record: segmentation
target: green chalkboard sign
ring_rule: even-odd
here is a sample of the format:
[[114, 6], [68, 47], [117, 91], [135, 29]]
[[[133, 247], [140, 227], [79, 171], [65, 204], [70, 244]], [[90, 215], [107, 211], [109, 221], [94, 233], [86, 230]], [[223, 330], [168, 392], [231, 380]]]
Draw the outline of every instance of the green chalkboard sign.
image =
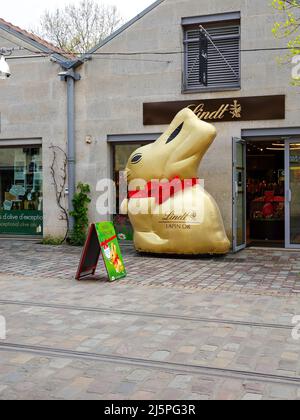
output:
[[113, 222], [103, 222], [101, 223], [96, 223], [95, 225], [102, 253], [103, 258], [105, 263], [110, 281], [114, 281], [126, 277], [127, 273], [126, 272], [122, 255], [121, 251], [114, 226]]
[[101, 253], [103, 258], [110, 282], [112, 282], [123, 278], [127, 276], [123, 258], [114, 226], [113, 222], [103, 222], [99, 223], [93, 224], [90, 227], [87, 239], [83, 251], [79, 267], [77, 272], [76, 279], [79, 280], [87, 276], [94, 275], [97, 267], [100, 255]]

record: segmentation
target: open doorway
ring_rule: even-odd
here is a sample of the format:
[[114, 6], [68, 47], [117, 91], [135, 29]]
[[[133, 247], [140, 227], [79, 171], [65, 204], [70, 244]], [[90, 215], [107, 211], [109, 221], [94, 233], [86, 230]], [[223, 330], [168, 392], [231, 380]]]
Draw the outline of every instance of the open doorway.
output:
[[279, 247], [289, 249], [300, 249], [300, 139], [291, 137], [287, 138], [280, 137], [272, 138], [249, 138], [233, 138], [233, 251], [237, 252], [249, 246]]
[[285, 244], [285, 146], [284, 141], [247, 141], [246, 150], [247, 185], [246, 190], [247, 238], [247, 246], [253, 246], [276, 247], [284, 248]]

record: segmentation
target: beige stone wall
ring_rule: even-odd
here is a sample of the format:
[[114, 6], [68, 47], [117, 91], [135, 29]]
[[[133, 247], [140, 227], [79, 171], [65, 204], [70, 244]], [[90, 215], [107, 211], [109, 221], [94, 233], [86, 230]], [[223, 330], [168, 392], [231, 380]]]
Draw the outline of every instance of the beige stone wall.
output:
[[[93, 201], [90, 212], [91, 221], [104, 219], [96, 213], [96, 201], [99, 195], [96, 189], [97, 180], [112, 176], [111, 149], [107, 142], [107, 135], [118, 134], [156, 133], [164, 130], [165, 126], [143, 126], [143, 103], [179, 100], [190, 100], [248, 96], [257, 96], [273, 94], [286, 94], [287, 112], [285, 120], [224, 123], [216, 124], [218, 137], [204, 159], [200, 171], [200, 176], [205, 179], [206, 188], [216, 199], [221, 209], [229, 237], [232, 230], [232, 137], [241, 137], [241, 129], [300, 126], [300, 94], [298, 90], [290, 86], [291, 68], [277, 65], [276, 58], [279, 52], [243, 52], [241, 61], [242, 87], [240, 91], [231, 91], [193, 94], [182, 94], [182, 84], [183, 58], [182, 54], [163, 56], [144, 55], [122, 59], [95, 56], [78, 70], [83, 79], [76, 83], [76, 150], [77, 180], [91, 184]], [[14, 75], [8, 80], [0, 82], [0, 101], [1, 123], [0, 141], [15, 138], [43, 138], [45, 234], [63, 234], [64, 224], [58, 221], [58, 213], [51, 184], [49, 144], [53, 143], [65, 148], [67, 136], [66, 128], [66, 84], [57, 77], [60, 67], [46, 58], [9, 61]], [[183, 36], [180, 18], [185, 17], [241, 11], [242, 49], [278, 47], [279, 41], [274, 41], [271, 29], [276, 17], [267, 0], [167, 0], [104, 46], [98, 52], [183, 51]], [[0, 46], [26, 45], [0, 30]], [[86, 136], [92, 136], [92, 145], [86, 143]], [[1, 33], [6, 38], [1, 40]]]
[[[143, 127], [142, 103], [147, 102], [186, 100], [219, 98], [276, 94], [285, 94], [287, 98], [287, 120], [225, 123], [216, 124], [218, 137], [204, 159], [200, 171], [200, 176], [205, 178], [206, 188], [216, 199], [221, 209], [229, 237], [232, 230], [232, 137], [241, 137], [241, 129], [299, 126], [300, 108], [300, 92], [290, 86], [291, 68], [278, 66], [276, 59], [278, 52], [244, 52], [241, 59], [242, 87], [240, 91], [188, 94], [181, 94], [182, 84], [183, 59], [180, 54], [169, 56], [141, 56], [120, 60], [95, 57], [82, 68], [82, 81], [77, 84], [77, 178], [89, 182], [94, 190], [98, 179], [105, 176], [111, 176], [111, 165], [107, 135], [112, 134], [152, 133], [164, 131], [165, 126]], [[241, 12], [242, 49], [264, 48], [277, 47], [279, 41], [274, 41], [271, 29], [276, 16], [270, 6], [270, 2], [266, 0], [167, 0], [159, 6], [103, 47], [98, 52], [174, 51], [183, 51], [183, 37], [180, 18], [185, 17], [237, 11]], [[91, 220], [100, 219], [95, 210], [96, 191], [93, 195], [94, 199], [91, 211]], [[89, 146], [85, 144], [85, 135], [93, 136], [93, 144]], [[162, 62], [139, 61], [138, 58], [161, 60]], [[163, 61], [171, 60], [169, 64]]]
[[[43, 149], [44, 181], [44, 234], [60, 235], [64, 233], [65, 224], [59, 221], [58, 209], [56, 205], [50, 172], [51, 156], [49, 147], [52, 143], [66, 149], [66, 84], [60, 81], [57, 75], [61, 69], [59, 65], [51, 62], [49, 58], [29, 58], [8, 61], [13, 75], [6, 81], [0, 80], [0, 107], [1, 119], [0, 146], [1, 140], [18, 139], [27, 139], [38, 138], [42, 139]], [[0, 46], [7, 47], [15, 47], [20, 46], [34, 48], [0, 30]], [[30, 55], [29, 51], [19, 51], [15, 54]]]

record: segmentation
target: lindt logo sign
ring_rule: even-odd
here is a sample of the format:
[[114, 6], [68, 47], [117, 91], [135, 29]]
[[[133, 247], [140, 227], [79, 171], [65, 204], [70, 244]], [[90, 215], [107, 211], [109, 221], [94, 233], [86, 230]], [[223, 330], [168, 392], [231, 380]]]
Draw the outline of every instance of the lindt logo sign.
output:
[[222, 104], [217, 110], [211, 111], [206, 111], [204, 102], [196, 106], [193, 104], [188, 107], [196, 114], [199, 119], [207, 121], [208, 120], [212, 120], [216, 121], [219, 120], [223, 120], [227, 112], [230, 114], [232, 119], [242, 119], [242, 112], [243, 108], [239, 101], [235, 99], [231, 102]]
[[0, 314], [0, 340], [6, 340], [6, 319], [2, 316]]

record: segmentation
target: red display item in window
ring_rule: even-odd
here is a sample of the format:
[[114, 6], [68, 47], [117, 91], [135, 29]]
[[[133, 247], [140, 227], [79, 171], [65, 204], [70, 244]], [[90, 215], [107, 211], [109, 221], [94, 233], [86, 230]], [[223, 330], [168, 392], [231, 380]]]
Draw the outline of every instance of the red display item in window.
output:
[[274, 191], [266, 191], [265, 194], [265, 202], [272, 202], [274, 199]]
[[269, 202], [270, 203], [265, 204], [265, 206], [263, 208], [262, 213], [264, 218], [269, 218], [273, 217], [274, 213], [274, 208], [273, 204]]

